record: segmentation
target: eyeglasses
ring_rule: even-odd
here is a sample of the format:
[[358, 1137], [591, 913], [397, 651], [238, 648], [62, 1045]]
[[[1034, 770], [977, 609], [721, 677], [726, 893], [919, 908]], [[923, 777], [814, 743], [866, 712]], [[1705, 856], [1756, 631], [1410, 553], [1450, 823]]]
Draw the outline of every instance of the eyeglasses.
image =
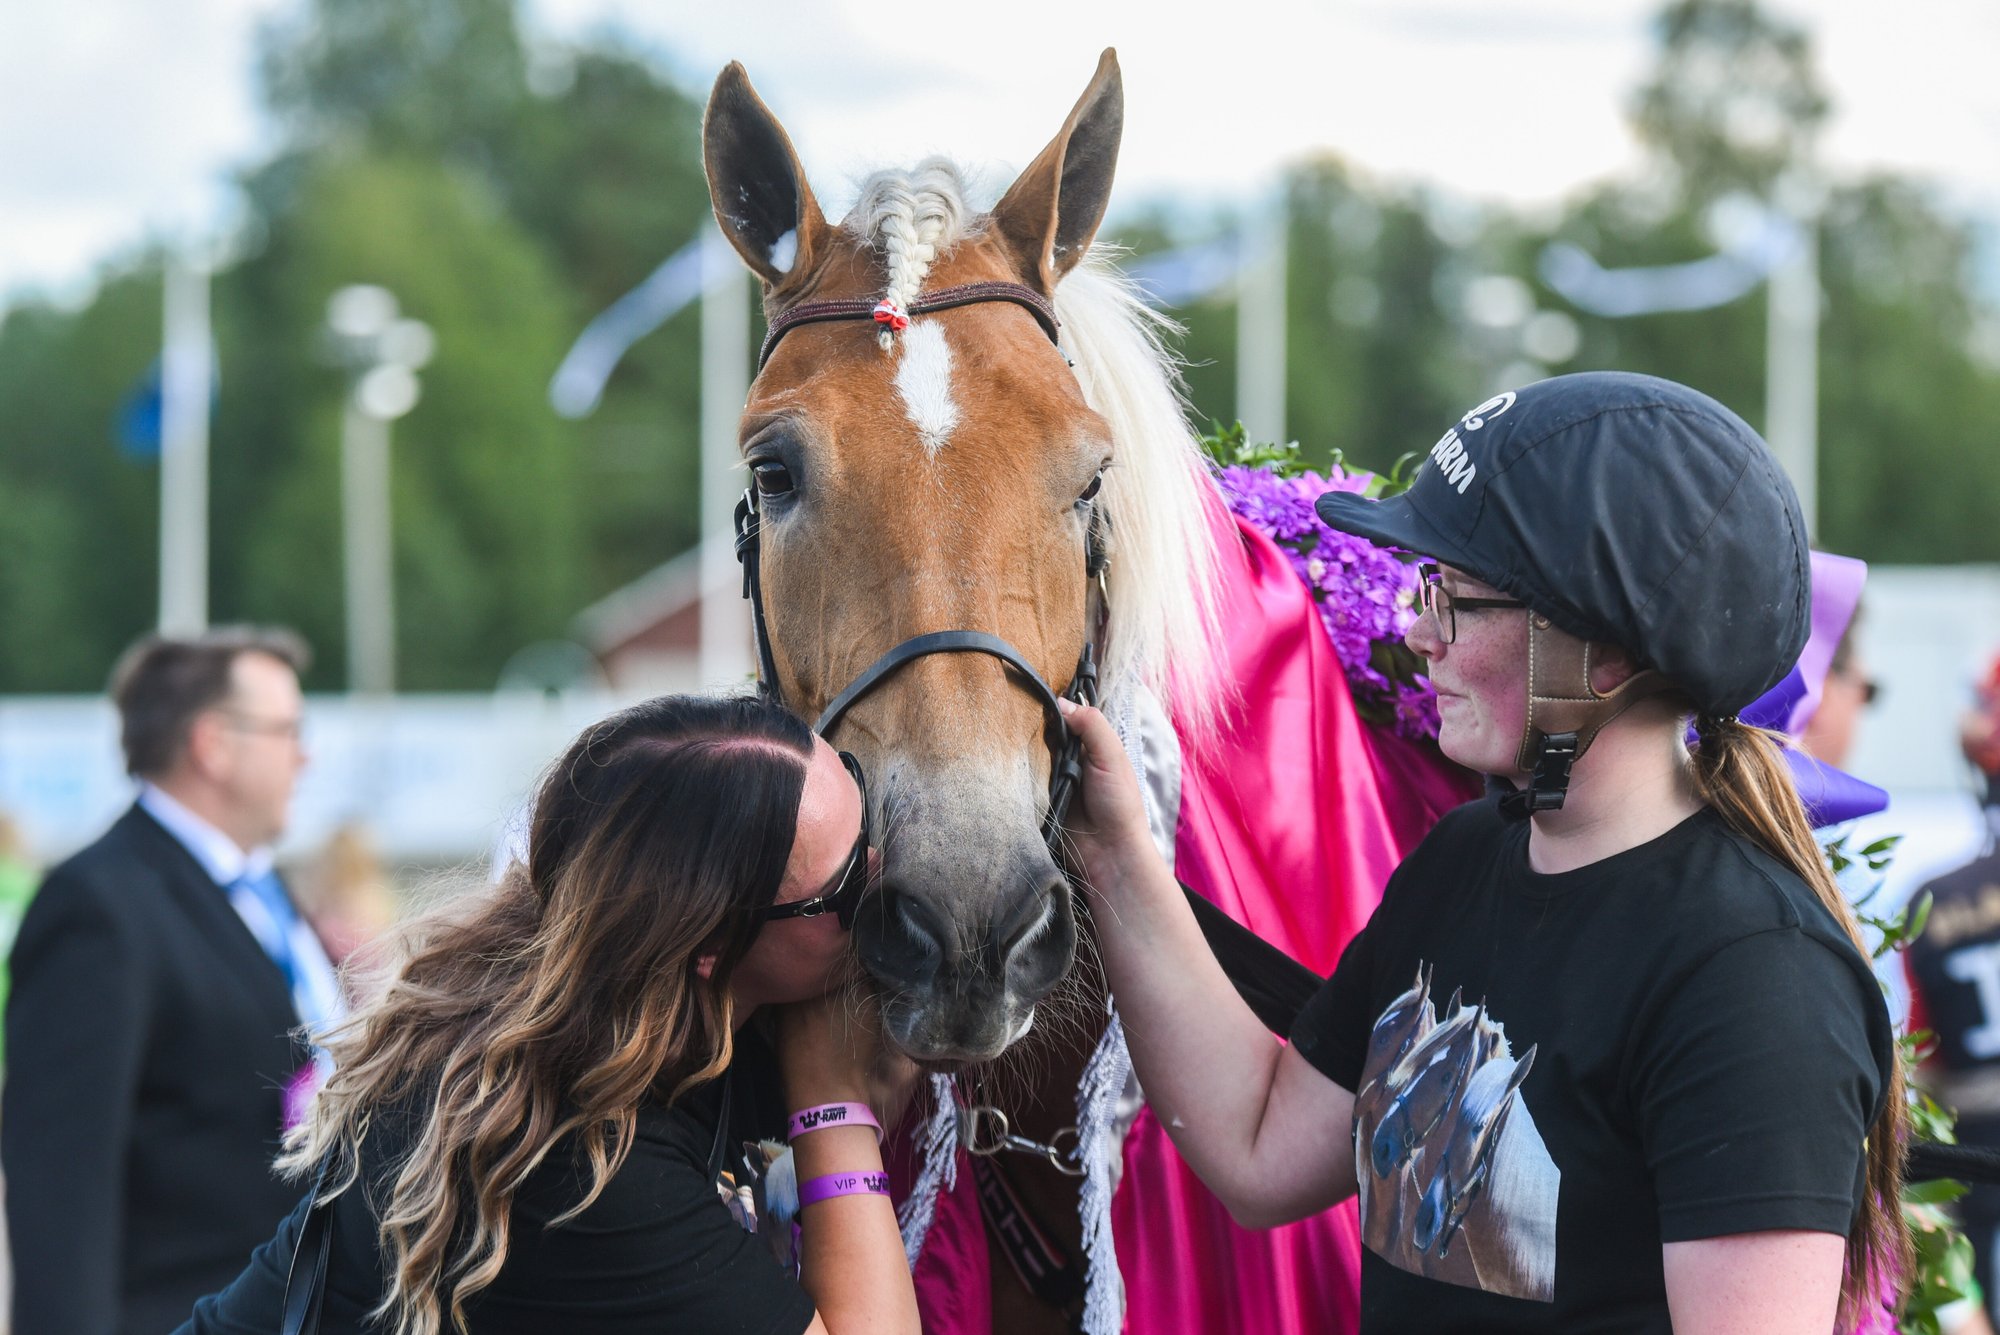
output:
[[1456, 615], [1459, 610], [1475, 611], [1489, 609], [1525, 609], [1527, 604], [1517, 599], [1469, 597], [1454, 595], [1443, 585], [1440, 568], [1434, 564], [1426, 563], [1419, 566], [1419, 597], [1422, 610], [1432, 616], [1442, 642], [1448, 645], [1456, 642]]
[[843, 928], [848, 928], [867, 888], [869, 877], [870, 827], [869, 806], [864, 777], [858, 759], [843, 750], [838, 756], [854, 780], [860, 799], [860, 830], [849, 860], [830, 890], [810, 898], [771, 905], [758, 913], [761, 922], [797, 917], [815, 917], [833, 911]]
[[302, 739], [304, 728], [304, 719], [295, 717], [288, 719], [261, 719], [232, 710], [225, 709], [220, 711], [234, 729], [242, 732], [280, 737], [295, 742]]

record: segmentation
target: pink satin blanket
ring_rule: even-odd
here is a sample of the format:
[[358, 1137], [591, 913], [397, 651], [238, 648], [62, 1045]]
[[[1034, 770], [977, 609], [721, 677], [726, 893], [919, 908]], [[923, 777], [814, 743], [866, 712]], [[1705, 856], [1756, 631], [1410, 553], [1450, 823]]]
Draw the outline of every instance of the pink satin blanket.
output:
[[[1217, 506], [1211, 518], [1221, 532], [1225, 640], [1237, 703], [1214, 745], [1186, 751], [1176, 856], [1179, 878], [1319, 974], [1331, 973], [1347, 941], [1367, 920], [1393, 867], [1444, 811], [1476, 794], [1477, 781], [1423, 747], [1362, 723], [1309, 593], [1277, 547]], [[1357, 1328], [1360, 1236], [1352, 1203], [1270, 1232], [1241, 1229], [1180, 1159], [1163, 1130], [1145, 1111], [1124, 1144], [1124, 1179], [1114, 1202], [1115, 1240], [1128, 1298], [1127, 1331], [1134, 1335], [1342, 1335]], [[942, 1198], [916, 1277], [925, 1330], [933, 1335], [993, 1335], [988, 1312], [992, 1277], [978, 1207], [961, 1155], [960, 1189]]]

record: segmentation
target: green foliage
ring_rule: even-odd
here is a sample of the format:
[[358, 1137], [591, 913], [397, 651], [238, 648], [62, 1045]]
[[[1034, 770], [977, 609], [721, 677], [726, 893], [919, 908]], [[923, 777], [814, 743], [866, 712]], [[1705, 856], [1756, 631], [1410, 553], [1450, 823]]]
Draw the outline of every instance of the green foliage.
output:
[[[1260, 469], [1286, 480], [1330, 469], [1347, 474], [1365, 471], [1349, 464], [1340, 450], [1333, 449], [1329, 465], [1319, 468], [1307, 460], [1297, 439], [1283, 444], [1250, 441], [1243, 423], [1239, 421], [1226, 426], [1212, 421], [1208, 430], [1197, 437], [1202, 451], [1217, 467], [1239, 466]], [[1395, 459], [1385, 473], [1374, 474], [1362, 494], [1372, 499], [1379, 499], [1408, 490], [1419, 456], [1412, 452]]]
[[[1740, 0], [1675, 0], [1658, 18], [1656, 60], [1633, 104], [1635, 127], [1654, 154], [1645, 177], [1591, 189], [1552, 218], [1467, 208], [1427, 191], [1374, 180], [1328, 156], [1289, 170], [1287, 434], [1339, 450], [1377, 472], [1400, 453], [1424, 449], [1459, 412], [1493, 391], [1561, 371], [1614, 368], [1660, 375], [1704, 389], [1757, 425], [1764, 419], [1766, 306], [1762, 290], [1720, 309], [1607, 320], [1574, 310], [1538, 279], [1538, 257], [1553, 239], [1581, 246], [1608, 268], [1673, 264], [1711, 256], [1718, 245], [1706, 221], [1710, 203], [1735, 192], [1770, 199], [1790, 172], [1812, 173], [1809, 143], [1829, 110], [1803, 30]], [[1819, 383], [1819, 545], [1869, 560], [1920, 563], [2000, 561], [2000, 534], [1987, 501], [2000, 491], [2000, 450], [1980, 448], [1968, 424], [2000, 420], [2000, 369], [1991, 346], [2000, 315], [1977, 281], [1972, 230], [1919, 183], [1887, 177], [1831, 184], [1819, 227], [1824, 312]], [[1233, 296], [1223, 291], [1183, 311], [1189, 393], [1200, 412], [1226, 422], [1236, 415]], [[1120, 238], [1142, 252], [1227, 235], [1235, 220], [1214, 216], [1182, 224], [1157, 216], [1124, 227]], [[1470, 294], [1496, 280], [1527, 294], [1528, 319], [1483, 323], [1472, 315]], [[1574, 353], [1527, 338], [1541, 316], [1575, 330]]]
[[499, 208], [479, 182], [422, 159], [329, 153], [301, 180], [296, 210], [262, 255], [244, 264], [218, 287], [218, 305], [225, 315], [224, 364], [282, 391], [268, 397], [226, 395], [214, 442], [218, 505], [243, 519], [217, 533], [218, 597], [252, 617], [296, 623], [320, 649], [315, 682], [339, 683], [344, 644], [342, 589], [326, 554], [340, 552], [339, 429], [345, 375], [322, 357], [317, 333], [329, 295], [347, 282], [379, 282], [436, 332], [439, 354], [423, 373], [424, 399], [392, 429], [392, 505], [396, 561], [399, 683], [417, 689], [490, 684], [500, 663], [524, 641], [557, 635], [579, 603], [584, 555], [574, 432], [547, 411], [542, 387], [566, 340], [565, 300], [543, 254]]
[[0, 688], [22, 691], [100, 690], [122, 646], [151, 626], [156, 617], [158, 508], [156, 468], [121, 452], [113, 442], [120, 405], [158, 354], [161, 289], [156, 275], [142, 271], [108, 277], [91, 305], [75, 314], [36, 304], [15, 308], [0, 323], [0, 530], [8, 541], [0, 573]]
[[1784, 172], [1804, 159], [1831, 106], [1816, 74], [1805, 29], [1772, 16], [1750, 0], [1672, 0], [1654, 20], [1659, 64], [1633, 100], [1632, 120], [1639, 137], [1677, 170], [1684, 188], [1703, 202], [1737, 190], [1767, 196]]
[[[439, 335], [419, 408], [394, 426], [392, 454], [400, 683], [413, 688], [486, 688], [522, 643], [562, 635], [576, 610], [688, 547], [696, 538], [698, 371], [696, 315], [681, 316], [629, 353], [591, 420], [565, 424], [546, 405], [547, 381], [582, 324], [690, 239], [708, 209], [698, 150], [699, 106], [636, 53], [609, 40], [585, 51], [537, 53], [568, 68], [534, 86], [511, 0], [312, 0], [265, 29], [265, 96], [286, 134], [276, 153], [243, 180], [254, 215], [244, 258], [217, 275], [212, 294], [222, 385], [211, 433], [212, 616], [294, 623], [318, 648], [313, 688], [344, 684], [338, 449], [341, 378], [318, 344], [327, 296], [348, 282], [381, 282]], [[21, 304], [0, 321], [0, 517], [10, 548], [0, 568], [0, 690], [96, 691], [119, 650], [155, 620], [158, 469], [115, 448], [112, 425], [120, 404], [158, 353], [161, 320], [157, 256], [139, 253], [110, 265], [96, 297], [78, 312]]]
[[503, 135], [527, 96], [526, 69], [513, 0], [312, 0], [264, 27], [260, 41], [265, 100], [299, 145], [365, 144], [379, 151], [437, 157], [473, 153]]
[[[247, 256], [217, 277], [215, 301], [223, 385], [214, 431], [213, 613], [299, 622], [321, 647], [315, 686], [340, 685], [336, 376], [315, 343], [327, 292], [348, 281], [383, 280], [442, 336], [421, 407], [396, 429], [396, 536], [406, 681], [483, 688], [520, 643], [562, 632], [568, 615], [691, 545], [697, 535], [698, 316], [689, 310], [629, 351], [591, 419], [560, 424], [540, 397], [570, 337], [694, 235], [708, 208], [699, 159], [699, 95], [662, 77], [656, 58], [612, 37], [570, 50], [525, 42], [513, 0], [303, 0], [264, 31], [265, 96], [283, 135], [272, 157], [247, 174]], [[1766, 195], [1798, 167], [1827, 108], [1804, 36], [1743, 0], [1673, 0], [1658, 19], [1656, 61], [1632, 103], [1635, 126], [1657, 161], [1643, 180], [1591, 190], [1551, 218], [1466, 206], [1437, 191], [1375, 180], [1326, 155], [1288, 171], [1287, 429], [1314, 450], [1287, 445], [1259, 467], [1359, 467], [1389, 479], [1467, 405], [1502, 387], [1562, 370], [1612, 366], [1682, 379], [1761, 420], [1765, 329], [1761, 295], [1712, 311], [1607, 321], [1571, 311], [1535, 277], [1538, 255], [1553, 238], [1582, 245], [1609, 267], [1685, 262], [1714, 252], [1704, 209], [1733, 190]], [[1971, 233], [1918, 184], [1888, 177], [1834, 184], [1822, 220], [1820, 544], [1877, 562], [2000, 561], [1988, 498], [2000, 492], [2000, 451], [1979, 447], [1976, 424], [2000, 419], [2000, 375], [1989, 346], [2000, 315], [1976, 294]], [[120, 256], [83, 310], [21, 304], [0, 319], [0, 517], [11, 543], [0, 573], [0, 690], [97, 690], [114, 655], [155, 619], [157, 471], [114, 448], [110, 423], [157, 351], [160, 323], [157, 257]], [[1237, 416], [1234, 297], [1224, 290], [1182, 312], [1190, 400], [1221, 422]], [[1222, 211], [1127, 218], [1118, 238], [1140, 252], [1230, 235], [1238, 221]], [[1471, 295], [1497, 279], [1576, 334], [1575, 352], [1525, 339], [1530, 322], [1477, 317]]]
[[[1900, 1330], [1907, 1335], [1942, 1335], [1940, 1310], [1967, 1297], [1974, 1289], [1972, 1248], [1942, 1208], [1965, 1194], [1967, 1186], [1952, 1179], [1907, 1183], [1902, 1198], [1904, 1215], [1911, 1229], [1916, 1255], [1916, 1271], [1908, 1279]], [[1918, 1069], [1936, 1040], [1929, 1031], [1914, 1031], [1899, 1036], [1898, 1057], [1903, 1066], [1909, 1107], [1910, 1136], [1917, 1142], [1956, 1144], [1955, 1114], [1943, 1107], [1922, 1086]], [[1872, 953], [1876, 960], [1907, 947], [1922, 935], [1933, 902], [1927, 891], [1889, 916], [1866, 911], [1882, 890], [1881, 880], [1852, 899], [1861, 927], [1878, 938]], [[1837, 874], [1859, 866], [1879, 875], [1890, 865], [1902, 835], [1880, 838], [1856, 850], [1850, 850], [1846, 833], [1822, 845], [1830, 866]]]

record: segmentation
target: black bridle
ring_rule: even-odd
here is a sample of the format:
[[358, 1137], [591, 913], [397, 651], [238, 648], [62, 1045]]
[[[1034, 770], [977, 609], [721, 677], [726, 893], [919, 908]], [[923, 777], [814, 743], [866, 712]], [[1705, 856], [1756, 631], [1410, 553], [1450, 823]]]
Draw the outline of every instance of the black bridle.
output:
[[[999, 659], [1040, 702], [1049, 716], [1052, 766], [1048, 809], [1041, 835], [1062, 864], [1059, 844], [1063, 820], [1082, 775], [1082, 743], [1060, 714], [1057, 692], [1008, 641], [985, 631], [954, 629], [915, 635], [889, 649], [834, 697], [812, 724], [817, 733], [827, 736], [854, 704], [902, 666], [918, 658], [941, 653], [980, 653]], [[1084, 568], [1088, 590], [1084, 644], [1070, 681], [1060, 697], [1082, 704], [1095, 704], [1098, 684], [1098, 646], [1106, 613], [1104, 578], [1108, 565], [1104, 514], [1093, 501], [1086, 525]], [[752, 605], [761, 690], [783, 700], [761, 590], [760, 557], [761, 515], [754, 481], [739, 500], [735, 513], [735, 553], [744, 570], [743, 594]], [[1009, 302], [1027, 308], [1056, 343], [1060, 325], [1047, 299], [1021, 283], [987, 282], [942, 289], [913, 299], [907, 312], [917, 314], [980, 302]], [[802, 324], [825, 321], [874, 319], [877, 303], [855, 299], [805, 303], [774, 317], [759, 354], [759, 372], [784, 334]]]

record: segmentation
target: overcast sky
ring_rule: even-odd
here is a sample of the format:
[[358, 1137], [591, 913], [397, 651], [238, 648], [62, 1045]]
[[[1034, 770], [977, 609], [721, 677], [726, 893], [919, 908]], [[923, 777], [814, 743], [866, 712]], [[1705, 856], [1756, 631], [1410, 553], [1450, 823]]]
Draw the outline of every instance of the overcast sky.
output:
[[[703, 89], [726, 60], [739, 59], [792, 134], [829, 209], [851, 198], [850, 182], [869, 166], [943, 150], [994, 175], [1025, 163], [1057, 128], [1106, 45], [1118, 47], [1128, 98], [1118, 197], [1128, 204], [1170, 193], [1218, 200], [1261, 190], [1286, 159], [1328, 149], [1385, 178], [1432, 181], [1471, 197], [1550, 205], [1578, 187], [1636, 163], [1622, 107], [1647, 65], [1650, 0], [1221, 0], [1167, 23], [1159, 0], [1011, 0], [1000, 9], [837, 0], [765, 0], [756, 7], [659, 0], [526, 0], [531, 32], [574, 40], [611, 25], [635, 36], [690, 88]], [[270, 144], [252, 86], [255, 24], [298, 0], [15, 0], [0, 5], [0, 294], [29, 285], [76, 296], [96, 262], [161, 231], [191, 236], [226, 225], [232, 205], [227, 169], [256, 159]], [[1836, 107], [1824, 154], [1836, 173], [1884, 166], [1934, 179], [1959, 206], [2000, 220], [2000, 5], [1990, 0], [1823, 0], [1772, 6], [1809, 24]]]

